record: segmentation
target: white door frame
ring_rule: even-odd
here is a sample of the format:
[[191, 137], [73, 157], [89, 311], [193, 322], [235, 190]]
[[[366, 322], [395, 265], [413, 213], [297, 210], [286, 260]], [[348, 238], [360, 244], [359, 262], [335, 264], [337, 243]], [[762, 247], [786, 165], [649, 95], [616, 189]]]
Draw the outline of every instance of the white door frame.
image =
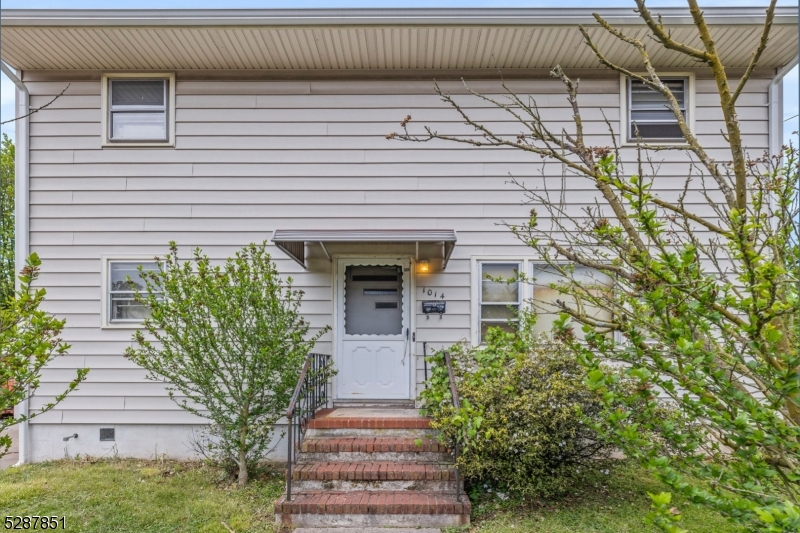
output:
[[[416, 317], [415, 308], [415, 293], [416, 289], [415, 262], [412, 256], [401, 254], [334, 254], [332, 258], [333, 262], [332, 275], [332, 301], [333, 305], [332, 330], [332, 358], [335, 369], [341, 356], [343, 337], [341, 315], [343, 311], [344, 298], [343, 289], [343, 277], [347, 266], [355, 264], [373, 264], [378, 261], [382, 264], [395, 264], [402, 265], [404, 270], [404, 289], [403, 300], [405, 308], [403, 321], [404, 327], [409, 327], [409, 340], [407, 349], [409, 381], [408, 399], [415, 400], [417, 366], [415, 344]], [[339, 399], [339, 375], [333, 379], [333, 399]], [[405, 290], [405, 280], [408, 280], [408, 286]], [[404, 268], [409, 268], [407, 273]]]

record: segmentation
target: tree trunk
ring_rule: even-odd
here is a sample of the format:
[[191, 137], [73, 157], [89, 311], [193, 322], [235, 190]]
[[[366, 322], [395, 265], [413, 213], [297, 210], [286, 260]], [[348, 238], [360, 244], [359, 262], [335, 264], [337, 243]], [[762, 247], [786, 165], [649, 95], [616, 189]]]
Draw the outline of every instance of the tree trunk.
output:
[[240, 443], [239, 456], [238, 465], [239, 463], [238, 482], [238, 486], [243, 487], [247, 484], [248, 480], [248, 474], [246, 460], [246, 451]]
[[239, 464], [238, 483], [238, 487], [244, 487], [248, 481], [248, 476], [246, 456], [247, 456], [247, 441], [249, 414], [249, 406], [250, 402], [246, 401], [243, 406], [241, 416], [239, 422], [239, 444], [238, 448], [239, 456], [238, 460]]

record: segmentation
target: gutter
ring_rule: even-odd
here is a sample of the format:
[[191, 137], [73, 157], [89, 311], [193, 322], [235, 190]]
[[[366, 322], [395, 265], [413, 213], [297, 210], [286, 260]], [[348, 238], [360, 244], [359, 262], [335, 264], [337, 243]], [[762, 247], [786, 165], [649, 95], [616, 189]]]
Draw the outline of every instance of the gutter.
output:
[[[13, 9], [0, 11], [4, 27], [116, 27], [193, 26], [211, 27], [232, 26], [389, 26], [428, 25], [441, 26], [571, 26], [596, 23], [592, 13], [598, 11], [613, 25], [643, 25], [639, 16], [632, 8], [387, 8], [302, 9], [135, 9], [131, 10], [87, 9]], [[703, 10], [708, 24], [739, 25], [758, 25], [764, 22], [765, 9], [760, 7], [708, 7]], [[687, 8], [658, 8], [657, 11], [668, 25], [694, 25], [693, 19]], [[774, 25], [797, 25], [798, 11], [796, 7], [778, 6], [776, 10]]]
[[[29, 139], [30, 117], [25, 117], [15, 122], [16, 141], [15, 174], [15, 268], [17, 272], [22, 268], [29, 253]], [[10, 78], [17, 88], [16, 93], [16, 116], [26, 115], [30, 110], [30, 95], [28, 89], [13, 70], [7, 66], [4, 62], [0, 61], [0, 70]], [[27, 420], [20, 423], [19, 432], [19, 458], [17, 466], [29, 462], [29, 424]], [[27, 397], [15, 409], [15, 416], [29, 416], [29, 401]], [[16, 278], [16, 289], [20, 289], [20, 281]]]
[[796, 54], [793, 59], [787, 64], [777, 70], [775, 76], [770, 84], [769, 89], [768, 105], [769, 109], [769, 156], [779, 155], [783, 142], [783, 79], [798, 63], [798, 57]]

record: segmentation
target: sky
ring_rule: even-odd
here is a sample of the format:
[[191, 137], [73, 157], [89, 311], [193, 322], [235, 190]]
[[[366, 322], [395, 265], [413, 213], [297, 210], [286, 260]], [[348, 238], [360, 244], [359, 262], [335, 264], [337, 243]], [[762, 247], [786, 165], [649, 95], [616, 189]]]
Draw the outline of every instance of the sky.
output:
[[[510, 0], [395, 0], [389, 1], [367, 0], [275, 0], [268, 2], [261, 0], [153, 0], [116, 0], [112, 2], [100, 0], [2, 0], [2, 9], [137, 9], [266, 8], [362, 8], [467, 7], [552, 7], [552, 1]], [[797, 66], [784, 78], [784, 142], [788, 141], [792, 133], [800, 130], [799, 108], [800, 92]], [[0, 118], [12, 117], [14, 112], [14, 85], [4, 74], [0, 74]], [[632, 0], [560, 0], [559, 7], [626, 7], [634, 5]], [[702, 6], [741, 6], [766, 5], [766, 0], [705, 0]], [[659, 0], [652, 2], [651, 8], [658, 6], [686, 6], [684, 0]], [[2, 125], [2, 132], [14, 137], [14, 124]], [[796, 0], [779, 0], [779, 5], [797, 5]], [[792, 137], [797, 146], [797, 137]]]

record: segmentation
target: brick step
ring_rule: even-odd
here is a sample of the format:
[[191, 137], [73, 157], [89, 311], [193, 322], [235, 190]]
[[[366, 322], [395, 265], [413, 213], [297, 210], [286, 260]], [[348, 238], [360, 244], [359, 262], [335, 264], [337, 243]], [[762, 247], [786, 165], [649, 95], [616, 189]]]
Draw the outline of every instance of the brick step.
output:
[[301, 449], [300, 460], [305, 463], [314, 462], [408, 462], [443, 463], [453, 462], [453, 458], [445, 446], [430, 438], [419, 439], [408, 437], [330, 437], [332, 438], [312, 439], [306, 438], [303, 442]]
[[415, 409], [395, 409], [393, 413], [389, 413], [384, 409], [371, 410], [374, 414], [370, 414], [371, 409], [325, 409], [318, 412], [314, 418], [308, 422], [308, 429], [430, 429], [430, 419], [419, 415]]
[[412, 491], [449, 492], [455, 494], [457, 488], [455, 478], [456, 474], [454, 466], [411, 462], [378, 462], [350, 463], [334, 462], [332, 463], [300, 463], [292, 470], [293, 490], [304, 492], [325, 490], [340, 491]]
[[468, 524], [471, 506], [466, 494], [462, 494], [462, 501], [458, 502], [455, 494], [403, 491], [378, 492], [364, 491], [314, 491], [310, 492], [294, 493], [291, 501], [287, 502], [284, 494], [275, 503], [276, 520], [280, 523], [297, 527], [370, 527], [391, 525], [398, 527], [446, 527]]
[[306, 430], [306, 438], [352, 437], [404, 437], [427, 438], [434, 438], [438, 435], [438, 431], [430, 428], [401, 429], [397, 428], [385, 428], [381, 429], [373, 428], [314, 428]]
[[396, 437], [333, 437], [329, 438], [307, 438], [302, 442], [301, 452], [364, 452], [368, 453], [379, 452], [440, 452], [444, 453], [449, 451], [446, 446], [434, 439], [426, 438]]

